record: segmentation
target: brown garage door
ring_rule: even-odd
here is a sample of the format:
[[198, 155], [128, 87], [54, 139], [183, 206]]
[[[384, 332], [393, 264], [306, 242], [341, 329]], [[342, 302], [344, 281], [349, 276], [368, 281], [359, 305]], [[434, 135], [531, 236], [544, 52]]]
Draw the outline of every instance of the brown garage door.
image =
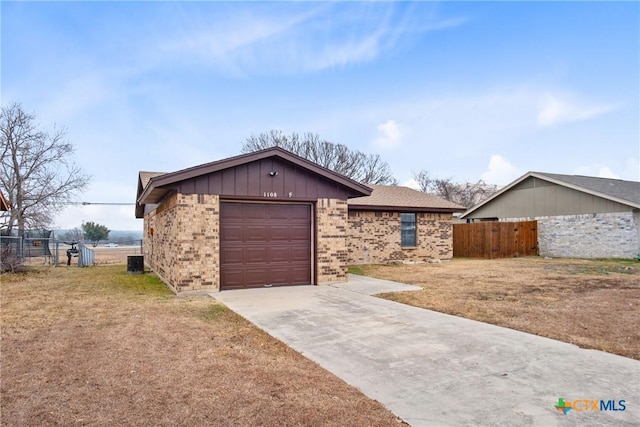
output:
[[255, 287], [311, 284], [311, 206], [302, 204], [271, 204], [222, 202], [221, 207], [221, 250], [220, 254], [221, 268], [221, 289], [234, 289]]

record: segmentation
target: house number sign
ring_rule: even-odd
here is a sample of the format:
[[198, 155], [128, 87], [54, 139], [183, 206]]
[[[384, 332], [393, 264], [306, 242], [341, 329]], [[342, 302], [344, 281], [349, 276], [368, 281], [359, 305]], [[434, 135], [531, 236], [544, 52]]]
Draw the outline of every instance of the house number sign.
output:
[[[268, 198], [276, 198], [278, 197], [278, 193], [276, 192], [263, 192], [263, 197]], [[293, 197], [293, 192], [289, 192], [288, 195], [289, 199]]]

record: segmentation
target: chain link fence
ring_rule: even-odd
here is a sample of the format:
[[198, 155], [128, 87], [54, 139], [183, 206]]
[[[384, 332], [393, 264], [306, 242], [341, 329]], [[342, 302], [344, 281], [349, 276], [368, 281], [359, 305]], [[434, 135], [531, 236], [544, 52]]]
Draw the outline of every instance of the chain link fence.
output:
[[22, 237], [0, 235], [0, 258], [2, 265], [2, 271], [16, 271], [18, 267], [26, 263], [31, 264], [58, 265], [62, 262], [67, 265], [90, 266], [95, 265], [95, 258], [94, 251], [81, 242], [65, 242], [59, 241], [52, 237], [52, 231], [24, 232]]

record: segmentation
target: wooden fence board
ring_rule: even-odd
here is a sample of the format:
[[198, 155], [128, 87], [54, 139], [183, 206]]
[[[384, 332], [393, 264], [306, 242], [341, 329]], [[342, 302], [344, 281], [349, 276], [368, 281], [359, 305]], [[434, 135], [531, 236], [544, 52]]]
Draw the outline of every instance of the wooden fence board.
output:
[[504, 258], [537, 255], [538, 251], [537, 242], [537, 221], [507, 222], [494, 222], [463, 223], [453, 225], [453, 257], [485, 258]]

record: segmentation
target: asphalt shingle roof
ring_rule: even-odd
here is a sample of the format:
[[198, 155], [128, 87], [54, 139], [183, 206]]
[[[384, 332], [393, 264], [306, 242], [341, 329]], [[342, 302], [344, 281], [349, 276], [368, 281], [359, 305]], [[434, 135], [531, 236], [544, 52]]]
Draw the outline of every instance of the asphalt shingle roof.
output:
[[368, 206], [375, 207], [419, 208], [424, 209], [432, 209], [456, 211], [465, 211], [464, 207], [441, 198], [437, 196], [412, 189], [408, 187], [398, 186], [389, 186], [368, 184], [367, 186], [373, 189], [373, 193], [369, 196], [354, 198], [348, 200], [348, 205], [362, 207]]
[[604, 178], [576, 175], [568, 175], [547, 173], [535, 172], [538, 176], [546, 177], [567, 183], [600, 194], [640, 204], [640, 182], [634, 181], [628, 181], [616, 179]]
[[143, 171], [139, 172], [139, 178], [143, 189], [146, 187], [149, 182], [151, 178], [165, 174], [165, 172], [148, 172]]
[[616, 179], [594, 177], [578, 175], [571, 175], [537, 172], [528, 172], [480, 203], [466, 211], [460, 218], [469, 217], [472, 213], [484, 206], [491, 203], [516, 185], [531, 177], [533, 177], [544, 180], [579, 191], [619, 203], [625, 204], [634, 208], [640, 208], [640, 182], [636, 181], [628, 181]]

